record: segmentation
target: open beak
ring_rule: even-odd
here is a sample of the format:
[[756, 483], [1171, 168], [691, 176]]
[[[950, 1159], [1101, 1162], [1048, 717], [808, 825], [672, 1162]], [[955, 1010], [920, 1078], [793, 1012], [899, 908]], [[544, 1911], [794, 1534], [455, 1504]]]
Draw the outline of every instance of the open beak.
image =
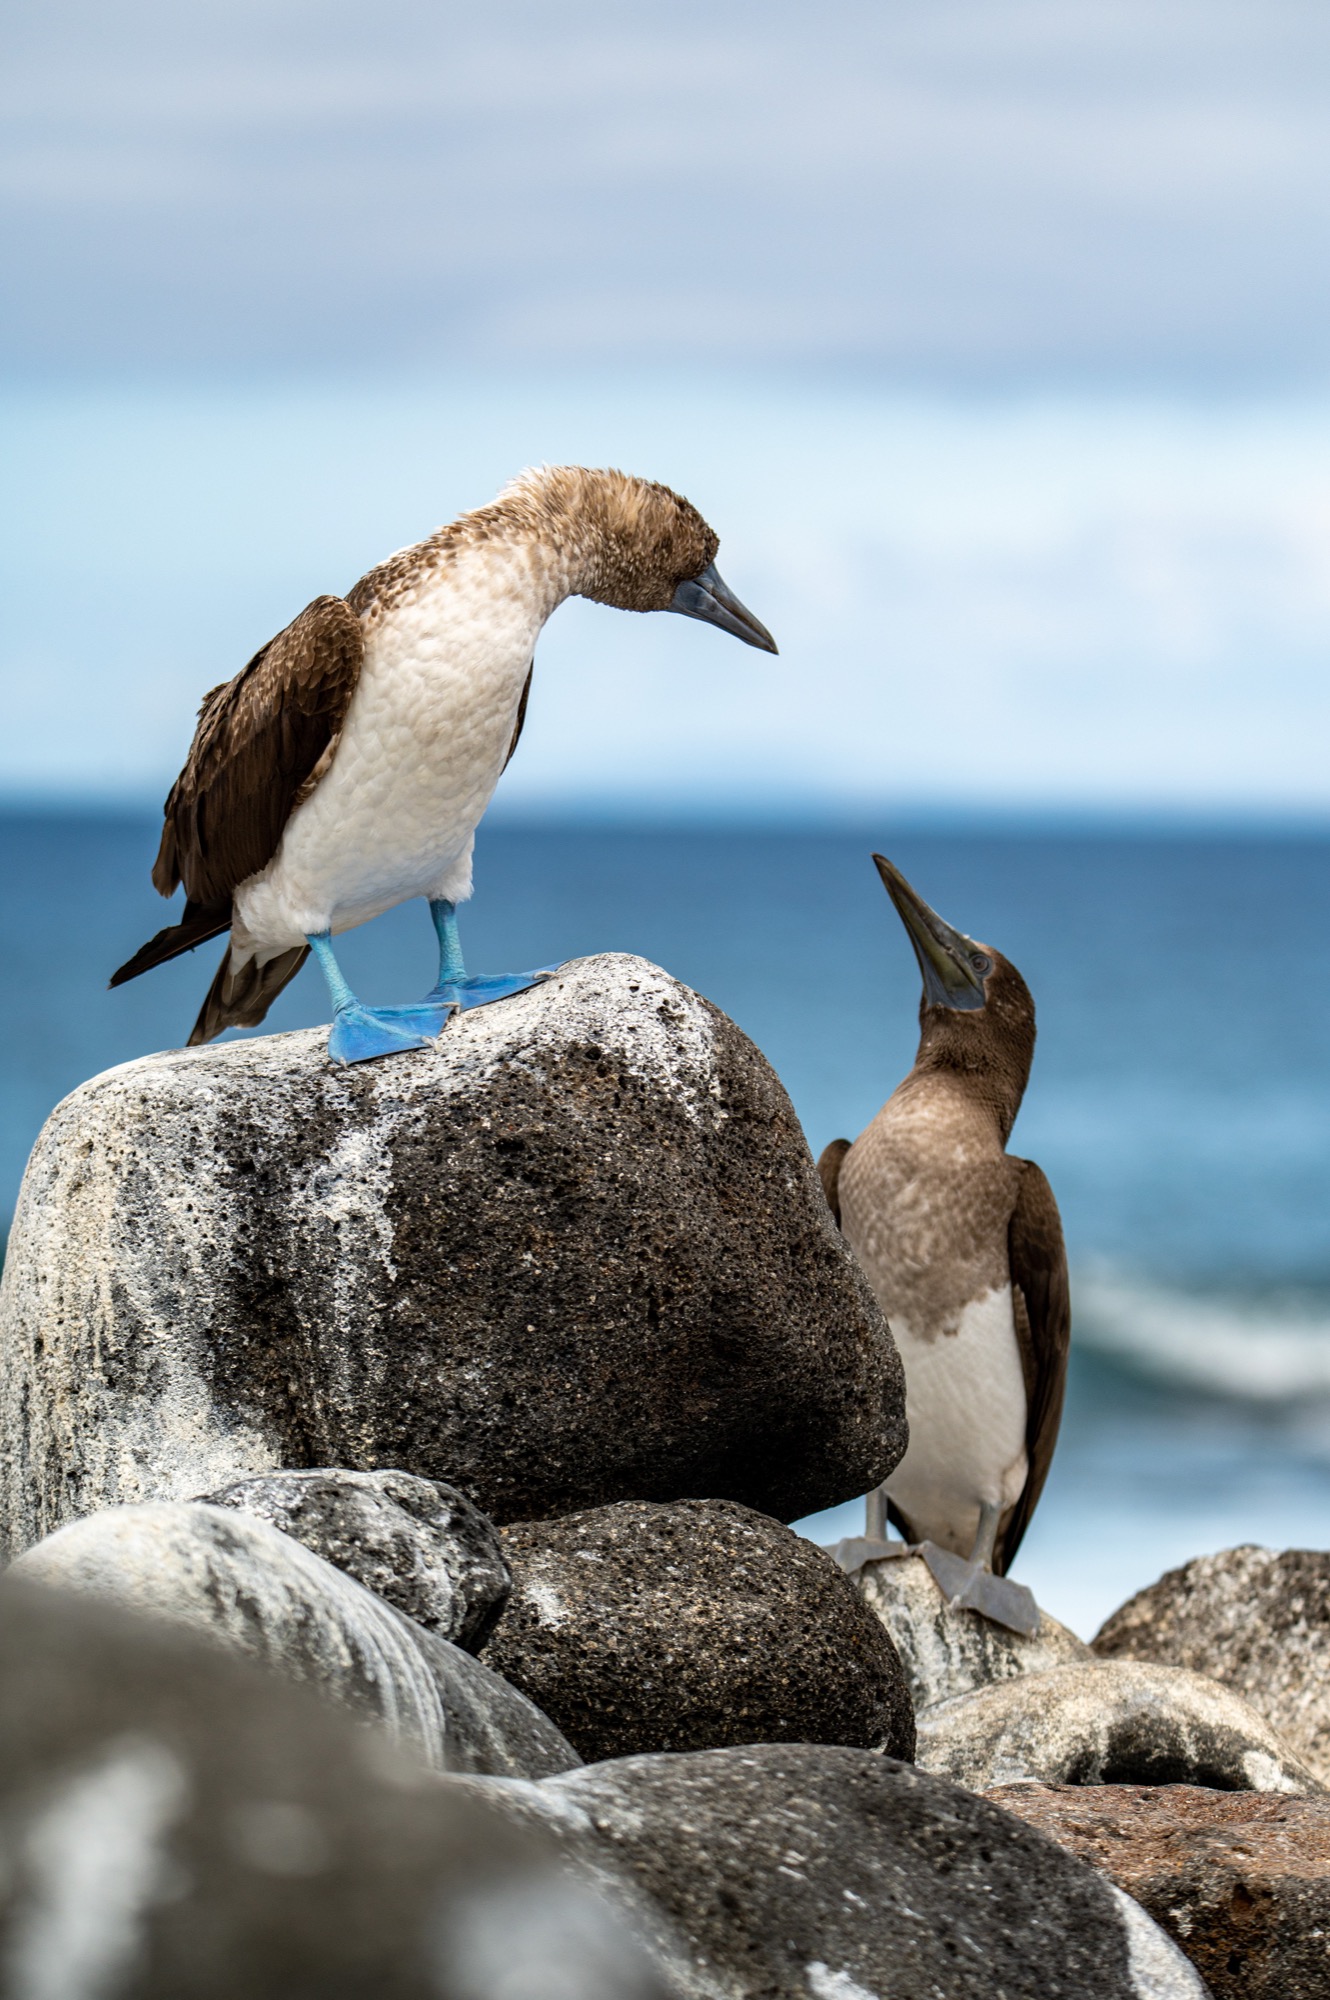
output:
[[983, 974], [973, 965], [974, 958], [988, 959], [981, 946], [947, 924], [923, 900], [894, 865], [884, 857], [874, 853], [873, 860], [911, 940], [921, 972], [927, 1003], [957, 1010], [982, 1009], [986, 1001]]
[[708, 565], [700, 574], [679, 584], [668, 608], [672, 611], [712, 623], [740, 638], [746, 643], [773, 654], [779, 651], [770, 633], [730, 590], [712, 563]]

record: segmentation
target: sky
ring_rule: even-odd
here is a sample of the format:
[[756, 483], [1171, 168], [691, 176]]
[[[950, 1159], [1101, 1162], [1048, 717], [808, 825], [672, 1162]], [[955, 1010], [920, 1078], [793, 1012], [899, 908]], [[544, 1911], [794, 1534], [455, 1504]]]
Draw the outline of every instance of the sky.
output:
[[504, 790], [513, 805], [845, 810], [868, 804], [1327, 813], [1330, 780], [1317, 752], [1330, 720], [1330, 14], [1301, 0], [872, 0], [825, 4], [392, 4], [10, 0], [0, 31], [0, 248], [11, 294], [0, 327], [3, 490], [0, 789], [10, 795], [158, 797], [185, 749], [196, 700], [300, 608], [544, 458], [619, 463], [688, 491], [722, 535], [722, 568], [783, 645], [771, 663], [683, 620], [628, 620], [579, 603], [559, 612], [542, 645], [529, 730]]

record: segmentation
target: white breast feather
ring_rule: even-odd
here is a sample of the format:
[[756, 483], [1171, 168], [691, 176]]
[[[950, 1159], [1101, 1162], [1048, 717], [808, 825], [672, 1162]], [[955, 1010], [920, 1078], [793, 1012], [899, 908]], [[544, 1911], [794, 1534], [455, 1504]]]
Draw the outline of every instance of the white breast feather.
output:
[[471, 893], [470, 860], [474, 830], [493, 792], [511, 741], [522, 684], [550, 604], [531, 568], [517, 553], [488, 545], [463, 557], [420, 590], [366, 626], [366, 658], [330, 768], [313, 793], [293, 814], [278, 852], [266, 869], [241, 887], [236, 896], [236, 943], [269, 952], [299, 944], [312, 931], [349, 929], [410, 897], [435, 895], [461, 901]]
[[1020, 1351], [1015, 1330], [1011, 1288], [1009, 1284], [969, 1303], [962, 1313], [957, 1332], [921, 1339], [905, 1321], [893, 1317], [891, 1324], [905, 1372], [910, 1447], [887, 1483], [887, 1492], [910, 1521], [916, 1535], [968, 1556], [977, 1530], [981, 1501], [1012, 1506], [1024, 1487], [1028, 1469], [1025, 1446], [1027, 1405]]

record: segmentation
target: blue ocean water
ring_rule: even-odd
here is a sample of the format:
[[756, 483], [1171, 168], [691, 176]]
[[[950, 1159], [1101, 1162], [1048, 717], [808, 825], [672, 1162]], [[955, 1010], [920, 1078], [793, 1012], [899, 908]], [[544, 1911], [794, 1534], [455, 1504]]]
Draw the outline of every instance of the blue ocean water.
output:
[[[642, 952], [711, 997], [753, 1037], [784, 1078], [812, 1148], [861, 1129], [912, 1061], [918, 994], [912, 955], [868, 859], [874, 845], [892, 856], [943, 915], [1013, 958], [1035, 992], [1041, 1029], [1033, 1079], [1012, 1145], [1048, 1171], [1063, 1209], [1074, 1267], [1075, 1355], [1063, 1441], [1019, 1568], [1048, 1609], [1087, 1633], [1126, 1595], [1187, 1555], [1245, 1540], [1330, 1547], [1330, 935], [1323, 920], [1330, 836], [961, 826], [721, 828], [494, 823], [480, 833], [476, 900], [464, 915], [468, 959], [475, 970], [539, 963], [604, 949]], [[147, 878], [156, 838], [152, 815], [0, 814], [0, 1214], [10, 1214], [26, 1154], [51, 1106], [77, 1083], [107, 1066], [184, 1040], [219, 951], [214, 945], [111, 994], [105, 976], [166, 919]], [[353, 984], [370, 1000], [411, 998], [432, 976], [432, 934], [423, 905], [409, 905], [344, 940], [343, 959]], [[270, 1029], [326, 1020], [323, 986], [309, 968], [272, 1010]], [[850, 1505], [809, 1526], [827, 1539], [859, 1524]]]

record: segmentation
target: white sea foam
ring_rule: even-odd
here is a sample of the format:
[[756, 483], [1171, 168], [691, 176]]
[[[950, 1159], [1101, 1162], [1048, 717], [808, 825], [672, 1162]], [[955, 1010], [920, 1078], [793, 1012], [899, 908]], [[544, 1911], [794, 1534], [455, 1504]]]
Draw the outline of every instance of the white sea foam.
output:
[[1309, 1399], [1330, 1399], [1330, 1301], [1287, 1293], [1260, 1295], [1192, 1292], [1096, 1269], [1078, 1271], [1073, 1280], [1074, 1344], [1122, 1363], [1156, 1381], [1271, 1406]]

